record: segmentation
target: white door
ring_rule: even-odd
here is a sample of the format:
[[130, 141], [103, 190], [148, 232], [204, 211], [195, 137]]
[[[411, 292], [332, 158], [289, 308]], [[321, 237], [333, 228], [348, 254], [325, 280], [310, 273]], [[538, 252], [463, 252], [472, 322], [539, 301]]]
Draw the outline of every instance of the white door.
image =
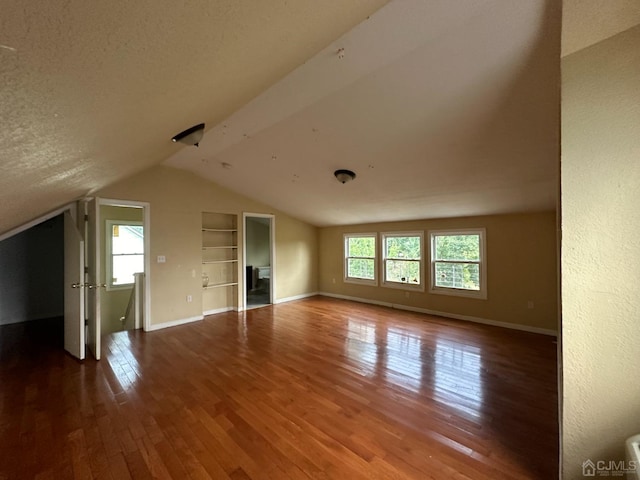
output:
[[99, 206], [97, 199], [94, 199], [87, 202], [86, 207], [86, 213], [88, 218], [86, 235], [87, 249], [86, 265], [87, 303], [87, 344], [92, 354], [96, 360], [100, 360], [101, 340], [101, 320], [100, 303], [101, 289], [103, 285], [101, 282], [100, 261]]
[[64, 336], [64, 349], [75, 357], [82, 360], [85, 356], [84, 301], [84, 243], [75, 223], [68, 210], [64, 215]]

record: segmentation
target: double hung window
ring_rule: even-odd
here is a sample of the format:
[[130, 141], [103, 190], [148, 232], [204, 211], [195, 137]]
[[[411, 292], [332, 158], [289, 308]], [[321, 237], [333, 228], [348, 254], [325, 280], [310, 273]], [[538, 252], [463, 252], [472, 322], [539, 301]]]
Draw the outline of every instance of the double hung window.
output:
[[142, 223], [130, 221], [123, 222], [110, 220], [106, 222], [107, 224], [106, 249], [107, 255], [106, 270], [107, 288], [111, 289], [130, 285], [134, 283], [134, 273], [140, 272], [144, 272], [144, 235]]
[[373, 285], [377, 285], [376, 234], [344, 234], [344, 282], [357, 283]]
[[382, 245], [383, 257], [382, 261], [383, 269], [383, 277], [382, 282], [384, 286], [398, 288], [413, 289], [424, 290], [423, 269], [423, 232], [393, 232], [393, 233], [382, 233]]
[[431, 249], [431, 272], [430, 293], [446, 294], [482, 298], [487, 298], [486, 279], [485, 229], [475, 229], [473, 230], [439, 231], [430, 231]]

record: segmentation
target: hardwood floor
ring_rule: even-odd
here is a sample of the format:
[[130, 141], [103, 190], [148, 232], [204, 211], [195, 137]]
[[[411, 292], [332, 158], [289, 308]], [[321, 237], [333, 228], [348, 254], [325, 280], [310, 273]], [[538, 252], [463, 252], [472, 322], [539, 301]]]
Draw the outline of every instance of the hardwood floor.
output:
[[104, 337], [103, 360], [78, 362], [63, 352], [58, 338], [23, 326], [0, 326], [0, 479], [144, 479], [148, 478], [201, 479], [557, 479], [558, 435], [556, 369], [556, 344], [549, 337], [319, 297], [237, 313], [220, 314], [192, 324], [149, 333], [121, 332]]

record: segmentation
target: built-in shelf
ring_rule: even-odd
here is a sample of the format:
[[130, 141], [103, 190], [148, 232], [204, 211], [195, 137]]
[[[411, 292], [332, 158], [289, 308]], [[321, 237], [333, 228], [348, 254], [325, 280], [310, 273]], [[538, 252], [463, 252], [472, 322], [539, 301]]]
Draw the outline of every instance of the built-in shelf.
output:
[[236, 286], [239, 284], [236, 282], [227, 282], [229, 283], [213, 284], [209, 285], [205, 287], [202, 288], [206, 290], [208, 289], [212, 289], [215, 288], [232, 286]]
[[238, 243], [238, 228], [237, 215], [224, 213], [210, 212], [203, 212], [201, 227], [202, 232], [201, 255], [203, 283], [203, 312], [224, 309], [236, 309], [238, 302], [238, 290], [239, 268], [238, 254], [239, 250]]

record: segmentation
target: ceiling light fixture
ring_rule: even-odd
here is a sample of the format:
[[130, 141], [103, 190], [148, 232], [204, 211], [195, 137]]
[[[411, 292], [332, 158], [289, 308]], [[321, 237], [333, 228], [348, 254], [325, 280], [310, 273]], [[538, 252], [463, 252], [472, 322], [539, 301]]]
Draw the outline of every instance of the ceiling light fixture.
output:
[[198, 147], [201, 140], [203, 136], [205, 124], [201, 123], [185, 130], [179, 133], [172, 138], [173, 143], [178, 142], [183, 143], [187, 145], [192, 145]]
[[344, 184], [351, 180], [355, 179], [356, 175], [353, 171], [344, 169], [339, 169], [334, 172], [334, 175], [338, 181]]

